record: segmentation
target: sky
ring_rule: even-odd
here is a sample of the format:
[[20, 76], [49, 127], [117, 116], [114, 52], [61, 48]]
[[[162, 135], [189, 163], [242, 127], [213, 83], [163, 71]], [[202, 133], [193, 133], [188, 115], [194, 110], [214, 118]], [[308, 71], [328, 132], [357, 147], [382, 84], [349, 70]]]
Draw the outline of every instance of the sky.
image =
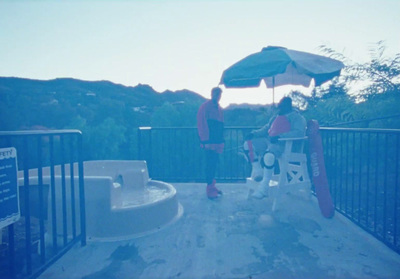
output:
[[[218, 86], [224, 70], [241, 59], [268, 46], [280, 46], [322, 55], [319, 46], [325, 45], [336, 50], [357, 63], [368, 61], [370, 48], [383, 39], [388, 57], [400, 53], [400, 0], [394, 0], [201, 0], [164, 0], [123, 1], [91, 0], [0, 0], [0, 76], [46, 80], [66, 77], [91, 81], [106, 80], [127, 86], [147, 84], [157, 91], [189, 89], [209, 99], [212, 87]], [[224, 92], [221, 101], [223, 107], [233, 103], [263, 104], [272, 102], [272, 90], [263, 84], [257, 89], [227, 89], [222, 86]], [[293, 88], [284, 86], [275, 89], [276, 101]], [[311, 88], [295, 88], [306, 93]]]

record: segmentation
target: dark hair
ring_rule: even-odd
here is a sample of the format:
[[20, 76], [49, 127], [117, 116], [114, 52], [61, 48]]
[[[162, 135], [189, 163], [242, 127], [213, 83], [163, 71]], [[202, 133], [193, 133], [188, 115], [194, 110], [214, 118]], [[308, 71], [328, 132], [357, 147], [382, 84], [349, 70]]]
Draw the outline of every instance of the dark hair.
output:
[[222, 93], [222, 89], [218, 87], [214, 87], [214, 89], [213, 87], [211, 91], [212, 95], [218, 94], [221, 94]]
[[292, 109], [292, 99], [289, 97], [285, 97], [281, 99], [281, 100], [278, 104], [279, 114], [285, 114], [291, 111]]

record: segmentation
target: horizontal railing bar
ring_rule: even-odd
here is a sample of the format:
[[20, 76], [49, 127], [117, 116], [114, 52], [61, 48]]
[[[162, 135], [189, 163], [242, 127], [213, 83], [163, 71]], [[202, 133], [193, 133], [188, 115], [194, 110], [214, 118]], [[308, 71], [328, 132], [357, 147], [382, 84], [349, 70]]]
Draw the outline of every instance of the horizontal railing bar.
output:
[[[337, 131], [350, 132], [371, 133], [391, 133], [400, 134], [400, 130], [398, 129], [390, 129], [368, 128], [349, 128], [327, 127], [323, 127], [324, 126], [320, 127], [321, 132], [322, 131]], [[172, 130], [170, 129], [179, 130], [189, 130], [198, 129], [195, 127], [140, 127], [137, 129], [142, 130]], [[260, 128], [259, 126], [230, 126], [223, 129], [228, 130], [248, 130]]]
[[335, 131], [350, 132], [369, 133], [387, 133], [400, 134], [400, 130], [398, 129], [384, 129], [366, 128], [344, 128], [326, 127], [320, 127], [320, 130], [325, 131]]
[[36, 130], [16, 131], [0, 131], [0, 136], [19, 136], [38, 135], [51, 135], [70, 134], [81, 134], [83, 133], [79, 130], [76, 130], [72, 129], [70, 130]]

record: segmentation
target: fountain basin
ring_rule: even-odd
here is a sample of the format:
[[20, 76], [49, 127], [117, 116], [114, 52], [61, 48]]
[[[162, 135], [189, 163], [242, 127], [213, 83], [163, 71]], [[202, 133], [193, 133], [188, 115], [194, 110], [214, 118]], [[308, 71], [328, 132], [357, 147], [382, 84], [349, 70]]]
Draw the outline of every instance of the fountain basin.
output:
[[[157, 231], [180, 218], [183, 213], [183, 208], [178, 202], [175, 188], [170, 184], [160, 181], [156, 181], [150, 180], [143, 191], [121, 191], [122, 196], [121, 201], [114, 202], [111, 200], [110, 208], [101, 206], [109, 202], [105, 201], [100, 202], [99, 199], [86, 197], [86, 213], [87, 234], [88, 240], [109, 241], [133, 238]], [[85, 179], [85, 188], [87, 185]]]
[[[146, 161], [84, 161], [84, 174], [86, 221], [86, 233], [88, 241], [114, 241], [137, 237], [157, 231], [179, 219], [183, 213], [183, 208], [178, 201], [175, 188], [170, 184], [160, 181], [151, 180], [148, 173]], [[57, 235], [61, 236], [63, 232], [62, 197], [62, 186], [61, 167], [55, 167], [56, 211]], [[65, 166], [66, 204], [71, 204], [71, 178], [69, 174], [69, 166]], [[51, 237], [53, 231], [52, 222], [51, 195], [48, 196], [48, 212], [47, 231]], [[49, 168], [43, 168], [43, 184], [50, 185], [51, 181]], [[30, 185], [37, 184], [38, 179], [36, 170], [32, 170], [29, 175]], [[73, 176], [76, 200], [78, 202], [78, 176]], [[67, 208], [67, 222], [71, 223], [72, 210]], [[80, 216], [76, 213], [77, 230], [80, 231]], [[67, 228], [68, 235], [72, 235], [72, 228], [69, 224]], [[24, 184], [23, 177], [19, 177], [19, 186]], [[77, 166], [74, 166], [74, 175], [78, 173]]]

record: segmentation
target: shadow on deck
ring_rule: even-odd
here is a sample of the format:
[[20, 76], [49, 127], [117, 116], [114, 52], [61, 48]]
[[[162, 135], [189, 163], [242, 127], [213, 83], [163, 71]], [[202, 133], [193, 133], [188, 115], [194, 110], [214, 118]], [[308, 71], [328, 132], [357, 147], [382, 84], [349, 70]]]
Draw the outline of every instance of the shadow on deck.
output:
[[214, 201], [208, 200], [205, 195], [205, 185], [197, 183], [175, 183], [179, 202], [183, 205], [184, 211], [182, 218], [165, 228], [140, 238], [110, 242], [90, 242], [84, 247], [77, 245], [42, 274], [39, 278], [66, 278], [70, 279], [81, 278], [89, 279], [108, 278], [270, 278], [398, 278], [400, 271], [400, 255], [396, 253], [339, 214], [330, 219], [324, 218], [320, 213], [317, 202], [313, 196], [311, 200], [292, 195], [285, 195], [279, 205], [278, 211], [271, 213], [271, 200], [248, 200], [249, 187], [244, 184], [218, 184], [224, 194], [221, 199]]

